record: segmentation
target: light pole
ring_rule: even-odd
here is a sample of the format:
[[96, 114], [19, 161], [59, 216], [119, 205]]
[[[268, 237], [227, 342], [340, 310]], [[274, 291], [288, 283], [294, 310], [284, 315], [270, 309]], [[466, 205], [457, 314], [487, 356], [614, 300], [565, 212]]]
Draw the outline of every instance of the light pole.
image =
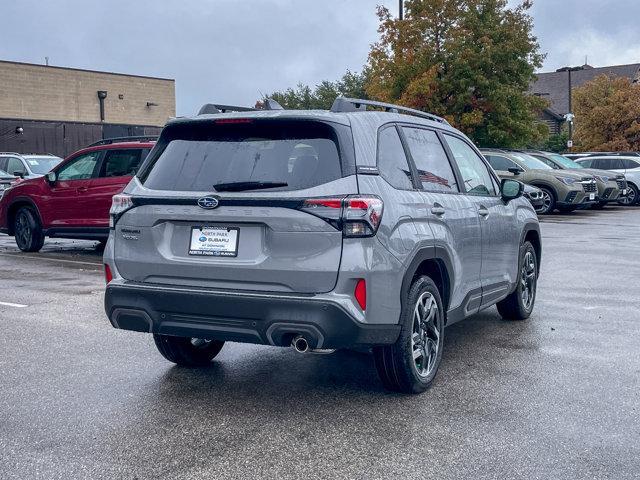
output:
[[569, 138], [567, 142], [567, 148], [570, 149], [573, 147], [573, 121], [575, 116], [572, 112], [572, 72], [576, 71], [583, 70], [583, 67], [571, 67], [567, 66], [557, 70], [559, 72], [567, 71], [568, 75], [567, 77], [568, 83], [568, 112], [563, 116], [568, 123], [569, 131]]
[[404, 0], [399, 0], [399, 20], [403, 20], [404, 16], [403, 10], [404, 8]]

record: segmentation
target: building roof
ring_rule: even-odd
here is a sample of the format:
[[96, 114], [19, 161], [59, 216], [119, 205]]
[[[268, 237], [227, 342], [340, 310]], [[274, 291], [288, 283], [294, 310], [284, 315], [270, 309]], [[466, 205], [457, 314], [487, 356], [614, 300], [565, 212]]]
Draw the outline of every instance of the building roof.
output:
[[[568, 80], [568, 71], [554, 71], [556, 72], [540, 73], [536, 74], [536, 79], [530, 88], [530, 92], [543, 98], [549, 100], [551, 104], [549, 110], [556, 115], [563, 115], [568, 113], [569, 107]], [[640, 62], [635, 64], [621, 65], [602, 67], [595, 68], [589, 65], [583, 65], [580, 70], [572, 71], [571, 76], [572, 88], [576, 88], [593, 79], [601, 75], [607, 75], [611, 77], [625, 77], [635, 81], [640, 81]]]
[[0, 60], [0, 64], [7, 64], [20, 65], [32, 67], [40, 67], [44, 69], [51, 69], [73, 71], [94, 73], [127, 77], [142, 78], [175, 82], [175, 79], [167, 78], [150, 76], [131, 74], [115, 72], [94, 70], [48, 65], [30, 63], [4, 60]]

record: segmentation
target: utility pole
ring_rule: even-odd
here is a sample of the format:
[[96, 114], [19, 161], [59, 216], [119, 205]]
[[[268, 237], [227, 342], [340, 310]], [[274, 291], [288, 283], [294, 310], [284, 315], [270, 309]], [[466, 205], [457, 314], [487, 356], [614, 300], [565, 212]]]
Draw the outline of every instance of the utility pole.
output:
[[399, 20], [403, 20], [404, 16], [404, 11], [403, 13], [404, 5], [404, 0], [399, 0]]

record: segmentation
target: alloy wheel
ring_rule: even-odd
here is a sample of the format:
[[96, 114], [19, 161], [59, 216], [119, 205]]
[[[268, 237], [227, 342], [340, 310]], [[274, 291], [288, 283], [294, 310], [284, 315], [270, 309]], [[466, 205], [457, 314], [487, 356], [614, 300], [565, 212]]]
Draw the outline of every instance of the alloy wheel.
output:
[[536, 282], [536, 268], [534, 256], [531, 251], [527, 251], [523, 260], [523, 264], [521, 270], [521, 276], [520, 281], [521, 285], [521, 296], [523, 305], [526, 310], [530, 309], [535, 298]]
[[31, 236], [31, 228], [29, 224], [29, 220], [26, 213], [20, 212], [16, 218], [15, 233], [16, 239], [19, 243], [20, 246], [27, 246], [30, 240]]
[[191, 345], [196, 348], [200, 349], [201, 348], [206, 348], [211, 342], [211, 340], [204, 339], [198, 338], [191, 338], [190, 341]]
[[440, 317], [438, 313], [438, 305], [433, 295], [428, 292], [424, 292], [419, 297], [414, 308], [413, 317], [413, 330], [411, 340], [411, 345], [413, 357], [413, 364], [418, 374], [422, 377], [427, 377], [432, 373], [436, 366], [440, 345], [439, 341], [442, 327]]
[[549, 212], [552, 203], [552, 199], [550, 195], [546, 190], [542, 190], [543, 204], [539, 207], [536, 210], [537, 213], [540, 213], [544, 214]]
[[629, 192], [628, 192], [627, 196], [619, 200], [619, 204], [620, 203], [624, 205], [634, 205], [637, 199], [637, 193], [635, 189], [633, 188], [629, 188]]

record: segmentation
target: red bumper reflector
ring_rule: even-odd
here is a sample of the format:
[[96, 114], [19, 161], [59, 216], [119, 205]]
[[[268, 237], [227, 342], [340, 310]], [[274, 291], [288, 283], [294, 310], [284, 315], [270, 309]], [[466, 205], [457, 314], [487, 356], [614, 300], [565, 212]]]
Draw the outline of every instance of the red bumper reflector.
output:
[[104, 264], [105, 278], [107, 284], [111, 282], [113, 280], [113, 276], [110, 268], [108, 264]]
[[354, 292], [354, 296], [357, 302], [363, 311], [366, 310], [366, 281], [363, 279], [359, 279], [356, 284]]

